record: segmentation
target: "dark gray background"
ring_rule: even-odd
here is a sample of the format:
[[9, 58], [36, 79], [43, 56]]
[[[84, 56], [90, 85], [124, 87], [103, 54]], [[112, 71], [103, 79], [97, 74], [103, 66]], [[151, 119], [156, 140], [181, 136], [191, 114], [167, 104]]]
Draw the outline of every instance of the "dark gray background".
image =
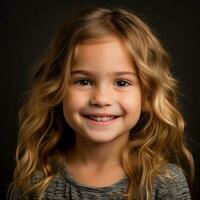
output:
[[200, 96], [199, 92], [200, 54], [199, 47], [200, 49], [200, 16], [199, 7], [196, 1], [173, 1], [167, 0], [163, 1], [147, 0], [122, 0], [120, 1], [112, 0], [101, 1], [95, 0], [88, 1], [84, 0], [78, 1], [57, 0], [29, 1], [23, 0], [19, 1], [9, 0], [1, 3], [0, 11], [1, 39], [1, 89], [1, 126], [0, 149], [0, 199], [5, 199], [5, 190], [8, 184], [11, 179], [14, 166], [14, 153], [16, 145], [18, 128], [17, 121], [17, 113], [23, 99], [23, 95], [29, 86], [30, 68], [45, 51], [50, 40], [55, 30], [67, 17], [71, 12], [83, 7], [94, 6], [112, 6], [132, 9], [150, 25], [157, 34], [158, 37], [169, 52], [173, 59], [173, 67], [172, 72], [176, 78], [180, 81], [180, 87], [182, 95], [180, 99], [183, 114], [187, 122], [186, 129], [187, 140], [193, 152], [196, 166], [195, 185], [195, 195], [200, 197], [200, 193], [196, 190], [199, 188], [198, 183], [200, 175], [200, 142], [199, 129], [200, 117]]

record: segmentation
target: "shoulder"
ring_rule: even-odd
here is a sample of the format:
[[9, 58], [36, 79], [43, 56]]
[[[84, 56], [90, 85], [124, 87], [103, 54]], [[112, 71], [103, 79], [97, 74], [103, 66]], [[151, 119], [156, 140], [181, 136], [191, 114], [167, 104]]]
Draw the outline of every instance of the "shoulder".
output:
[[43, 194], [43, 197], [48, 199], [54, 199], [56, 197], [57, 199], [62, 198], [60, 199], [64, 199], [66, 198], [68, 193], [67, 188], [68, 190], [66, 183], [66, 181], [63, 175], [63, 172], [58, 172], [58, 173], [54, 175], [54, 176], [47, 187]]
[[[12, 189], [13, 191], [11, 195], [12, 195], [11, 198], [13, 200], [18, 200], [25, 199], [23, 200], [33, 199], [37, 199], [37, 195], [33, 192], [31, 192], [24, 194], [25, 192], [25, 190], [23, 186], [20, 186], [13, 184], [13, 188]], [[35, 184], [36, 184], [41, 180], [43, 176], [41, 172], [39, 171], [34, 171], [33, 175], [32, 176], [31, 175], [29, 179], [26, 183], [25, 187], [29, 189], [31, 187]]]
[[[63, 173], [59, 171], [59, 172], [54, 175], [53, 176], [45, 190], [42, 195], [44, 199], [53, 199], [58, 197], [62, 199], [65, 192], [66, 182], [62, 174]], [[31, 182], [32, 186], [34, 184], [36, 184], [42, 180], [43, 178], [43, 174], [41, 172], [37, 171], [33, 176]], [[29, 198], [34, 200], [38, 199], [38, 195], [35, 193], [31, 193], [30, 195], [29, 193]]]
[[169, 175], [171, 177], [161, 179], [157, 177], [154, 179], [153, 186], [153, 196], [155, 196], [157, 198], [167, 199], [182, 200], [189, 200], [192, 198], [191, 197], [187, 181], [185, 176], [181, 168], [174, 164], [167, 164], [165, 167], [165, 169]]

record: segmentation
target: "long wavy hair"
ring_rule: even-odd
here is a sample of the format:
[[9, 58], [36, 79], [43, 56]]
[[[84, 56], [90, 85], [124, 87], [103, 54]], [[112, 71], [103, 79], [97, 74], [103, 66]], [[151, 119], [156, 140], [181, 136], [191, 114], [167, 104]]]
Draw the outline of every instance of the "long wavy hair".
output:
[[[129, 200], [135, 195], [138, 200], [146, 199], [151, 200], [152, 185], [153, 177], [168, 177], [168, 173], [164, 170], [164, 166], [168, 163], [175, 163], [183, 169], [191, 169], [184, 172], [189, 183], [191, 182], [194, 172], [193, 158], [184, 141], [184, 120], [178, 108], [177, 95], [178, 90], [177, 81], [171, 76], [170, 69], [171, 65], [169, 56], [151, 29], [138, 17], [133, 12], [126, 9], [115, 8], [111, 9], [105, 8], [91, 8], [82, 10], [65, 22], [58, 30], [50, 46], [46, 56], [41, 60], [34, 74], [32, 86], [29, 91], [19, 112], [19, 133], [18, 144], [16, 152], [16, 167], [14, 173], [14, 180], [11, 186], [11, 197], [13, 188], [20, 188], [23, 192], [24, 197], [30, 192], [36, 193], [40, 199], [43, 193], [56, 174], [61, 169], [54, 165], [56, 162], [60, 166], [64, 166], [65, 161], [66, 151], [74, 144], [75, 138], [73, 130], [69, 127], [63, 116], [62, 103], [63, 97], [68, 85], [71, 67], [76, 57], [76, 50], [81, 43], [95, 40], [99, 40], [109, 35], [114, 36], [122, 40], [126, 46], [133, 60], [141, 84], [142, 96], [142, 111], [141, 116], [137, 124], [130, 132], [130, 138], [128, 146], [124, 150], [122, 156], [122, 161], [125, 172], [128, 175], [130, 182], [127, 192], [125, 195]], [[38, 182], [32, 183], [31, 180], [36, 172], [43, 174]]]

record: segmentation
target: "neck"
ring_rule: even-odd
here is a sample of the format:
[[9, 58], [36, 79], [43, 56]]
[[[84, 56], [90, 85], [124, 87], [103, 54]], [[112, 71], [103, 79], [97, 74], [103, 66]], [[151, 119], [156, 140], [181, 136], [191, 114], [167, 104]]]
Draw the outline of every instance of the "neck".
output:
[[97, 171], [116, 166], [121, 167], [122, 167], [122, 164], [121, 159], [123, 150], [127, 144], [128, 142], [128, 134], [124, 134], [124, 135], [118, 138], [115, 138], [115, 140], [103, 143], [92, 142], [92, 141], [87, 140], [79, 134], [76, 134], [76, 143], [73, 149], [69, 152], [70, 160], [80, 166], [87, 167], [88, 167]]

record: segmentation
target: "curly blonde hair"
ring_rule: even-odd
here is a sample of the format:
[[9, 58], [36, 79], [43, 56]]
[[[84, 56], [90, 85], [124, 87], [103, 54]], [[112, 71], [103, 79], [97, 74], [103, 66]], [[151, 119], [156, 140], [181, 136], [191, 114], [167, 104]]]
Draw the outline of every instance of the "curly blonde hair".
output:
[[[136, 68], [141, 85], [142, 93], [142, 105], [143, 111], [139, 120], [135, 127], [130, 132], [130, 137], [129, 144], [124, 150], [122, 155], [123, 167], [130, 180], [128, 191], [125, 195], [130, 200], [135, 195], [138, 200], [145, 199], [150, 200], [152, 181], [154, 176], [163, 177], [168, 176], [162, 167], [167, 163], [174, 163], [183, 168], [190, 169], [186, 176], [189, 182], [193, 178], [194, 170], [193, 158], [184, 141], [184, 120], [177, 106], [177, 82], [172, 76], [170, 72], [170, 60], [168, 55], [156, 37], [147, 25], [131, 11], [118, 8], [113, 9], [103, 8], [91, 8], [80, 12], [71, 18], [61, 26], [54, 38], [44, 59], [40, 62], [34, 75], [32, 87], [28, 93], [24, 103], [19, 112], [19, 135], [18, 144], [16, 152], [16, 167], [14, 173], [14, 180], [11, 186], [11, 197], [13, 188], [20, 188], [23, 192], [24, 197], [31, 192], [36, 192], [41, 200], [42, 194], [45, 190], [58, 171], [58, 167], [53, 164], [58, 162], [61, 167], [65, 160], [65, 153], [73, 144], [75, 139], [73, 130], [67, 124], [63, 117], [62, 102], [65, 91], [67, 90], [70, 71], [76, 56], [76, 48], [83, 42], [95, 39], [97, 40], [109, 35], [115, 36], [123, 40], [132, 58]], [[40, 181], [31, 185], [31, 181], [36, 171], [43, 172]], [[138, 161], [133, 164], [133, 159]]]

